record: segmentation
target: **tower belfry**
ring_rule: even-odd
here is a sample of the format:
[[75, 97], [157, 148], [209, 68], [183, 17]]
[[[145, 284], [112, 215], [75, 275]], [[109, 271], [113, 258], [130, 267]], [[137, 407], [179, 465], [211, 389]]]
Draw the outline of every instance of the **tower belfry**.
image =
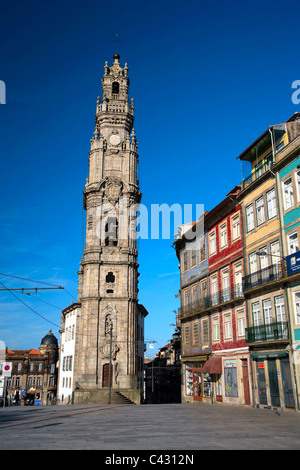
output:
[[134, 221], [141, 195], [137, 178], [138, 146], [134, 129], [134, 101], [128, 97], [129, 81], [127, 64], [122, 68], [119, 62], [120, 56], [114, 53], [112, 66], [105, 62], [102, 80], [102, 98], [97, 98], [94, 133], [90, 142], [89, 163], [89, 173], [83, 194], [83, 202], [86, 213], [86, 230], [84, 251], [79, 271], [77, 308], [79, 312], [77, 320], [74, 359], [74, 390], [91, 390], [111, 389], [124, 390], [137, 390], [139, 373], [141, 368], [143, 352], [143, 320], [147, 313], [143, 307], [138, 304], [138, 254], [136, 242]]

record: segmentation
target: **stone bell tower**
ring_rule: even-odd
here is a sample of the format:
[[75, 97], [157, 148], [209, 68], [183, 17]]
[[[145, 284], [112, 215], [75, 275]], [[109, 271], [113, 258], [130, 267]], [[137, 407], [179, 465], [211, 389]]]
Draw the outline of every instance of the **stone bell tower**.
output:
[[137, 178], [138, 155], [137, 150], [138, 145], [133, 127], [134, 119], [134, 101], [129, 102], [128, 92], [129, 84], [127, 63], [122, 69], [119, 62], [120, 56], [115, 53], [112, 67], [105, 63], [102, 81], [102, 98], [97, 99], [94, 134], [90, 142], [89, 165], [89, 176], [86, 181], [83, 202], [86, 213], [86, 233], [84, 255], [80, 263], [77, 308], [80, 304], [80, 310], [77, 320], [74, 365], [74, 390], [112, 389], [125, 390], [137, 390], [138, 365], [140, 361], [138, 355], [139, 345], [143, 339], [139, 336], [141, 311], [145, 310], [138, 305], [138, 257], [134, 223], [141, 195]]

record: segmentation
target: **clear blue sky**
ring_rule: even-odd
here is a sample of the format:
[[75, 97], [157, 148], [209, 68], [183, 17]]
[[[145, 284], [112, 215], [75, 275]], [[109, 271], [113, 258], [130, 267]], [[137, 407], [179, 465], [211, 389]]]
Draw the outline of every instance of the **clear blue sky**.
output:
[[[271, 124], [283, 122], [299, 109], [291, 100], [293, 80], [300, 80], [299, 43], [298, 37], [300, 1], [221, 1], [169, 0], [145, 2], [136, 1], [54, 0], [0, 0], [0, 80], [5, 81], [7, 89], [6, 105], [0, 105], [1, 197], [0, 201], [1, 245], [0, 272], [63, 286], [71, 295], [64, 291], [40, 291], [34, 299], [23, 294], [16, 294], [24, 302], [55, 325], [38, 316], [8, 292], [0, 292], [0, 338], [12, 349], [37, 348], [50, 327], [59, 338], [60, 310], [43, 302], [64, 308], [77, 298], [77, 272], [81, 256], [82, 194], [88, 169], [89, 142], [94, 130], [96, 97], [101, 94], [101, 80], [105, 60], [111, 64], [114, 52], [119, 51], [121, 66], [128, 62], [130, 81], [130, 96], [135, 98], [135, 126], [140, 153], [139, 175], [143, 204], [204, 204], [205, 211], [213, 208], [241, 179], [240, 162], [235, 158]], [[139, 242], [140, 284], [139, 300], [147, 309], [145, 338], [157, 341], [155, 350], [146, 350], [150, 356], [169, 341], [174, 331], [174, 310], [178, 308], [179, 270], [171, 240], [143, 240]], [[9, 287], [39, 286], [0, 275], [0, 281]], [[114, 43], [116, 33], [121, 41]]]

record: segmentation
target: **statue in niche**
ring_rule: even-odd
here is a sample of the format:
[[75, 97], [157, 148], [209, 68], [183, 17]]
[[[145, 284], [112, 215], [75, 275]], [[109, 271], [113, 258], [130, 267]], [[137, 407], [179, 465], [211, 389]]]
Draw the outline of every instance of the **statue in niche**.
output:
[[108, 314], [105, 319], [105, 334], [106, 336], [110, 334], [110, 333], [113, 329], [113, 323], [111, 317], [111, 316], [112, 315]]

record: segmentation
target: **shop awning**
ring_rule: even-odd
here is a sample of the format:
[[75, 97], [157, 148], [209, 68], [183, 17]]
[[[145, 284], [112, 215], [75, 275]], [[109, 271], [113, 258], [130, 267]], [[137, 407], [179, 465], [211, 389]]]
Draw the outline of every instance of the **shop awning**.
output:
[[203, 373], [214, 374], [222, 374], [222, 357], [210, 357], [205, 363], [202, 370]]

